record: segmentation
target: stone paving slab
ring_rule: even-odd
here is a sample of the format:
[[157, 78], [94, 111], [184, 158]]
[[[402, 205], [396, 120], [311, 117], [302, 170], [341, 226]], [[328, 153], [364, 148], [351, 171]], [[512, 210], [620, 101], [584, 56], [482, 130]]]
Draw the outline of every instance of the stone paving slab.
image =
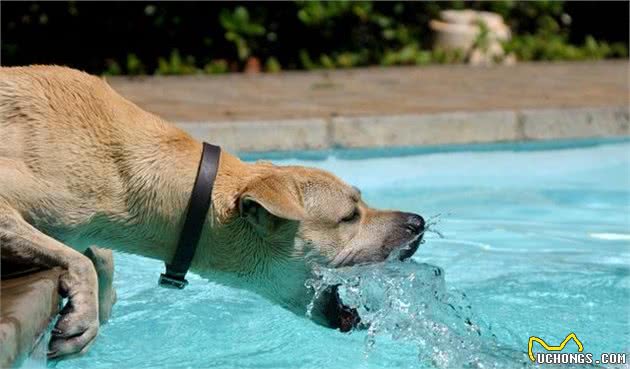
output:
[[569, 110], [565, 109], [549, 109], [527, 110], [520, 113], [522, 128], [522, 139], [552, 139], [557, 137], [570, 138], [602, 137], [609, 136], [629, 136], [629, 113], [628, 106], [616, 108], [586, 108]]
[[[489, 111], [485, 112], [459, 112], [400, 116], [344, 117], [333, 118], [332, 122], [333, 130], [333, 145], [339, 147], [360, 148], [371, 147], [412, 146], [442, 144], [455, 144], [502, 141], [513, 141], [519, 139], [519, 124], [516, 113], [511, 111]], [[439, 125], [439, 129], [433, 128]]]
[[369, 68], [337, 71], [289, 72], [279, 74], [126, 78], [120, 77], [108, 79], [114, 88], [143, 108], [174, 122], [199, 139], [219, 144], [232, 151], [318, 150], [340, 147], [360, 148], [472, 143], [484, 142], [617, 136], [628, 136], [629, 74], [628, 61], [613, 61], [558, 63], [524, 63], [511, 66], [476, 68], [462, 65], [411, 67]]
[[0, 280], [0, 368], [8, 368], [24, 359], [33, 349], [38, 339], [44, 332], [59, 309], [59, 296], [57, 292], [59, 269], [51, 269], [13, 278]]
[[462, 111], [474, 111], [623, 106], [628, 104], [628, 61], [546, 63], [523, 63], [512, 66], [472, 67], [466, 65], [391, 67], [385, 68], [377, 67], [334, 71], [286, 72], [278, 74], [201, 76], [171, 76], [135, 78], [109, 77], [108, 81], [118, 91], [142, 107], [172, 121], [182, 122], [269, 121], [284, 119], [327, 118], [338, 116], [402, 115]]
[[312, 119], [292, 120], [245, 121], [235, 122], [213, 122], [177, 123], [178, 126], [199, 139], [218, 144], [232, 151], [257, 151], [290, 150], [300, 149], [305, 150], [319, 150], [329, 148], [331, 143], [329, 139], [329, 124], [325, 119]]

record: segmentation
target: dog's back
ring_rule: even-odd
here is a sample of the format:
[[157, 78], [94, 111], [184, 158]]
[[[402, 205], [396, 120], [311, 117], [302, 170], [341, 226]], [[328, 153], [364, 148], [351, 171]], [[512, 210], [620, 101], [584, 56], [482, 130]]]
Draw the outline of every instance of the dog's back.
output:
[[[106, 110], [96, 104], [93, 98], [101, 85], [106, 85], [98, 79], [77, 71], [61, 67], [36, 66], [30, 67], [0, 68], [0, 135], [3, 139], [0, 143], [0, 157], [8, 157], [28, 159], [40, 147], [44, 147], [48, 144], [62, 145], [69, 141], [79, 144], [74, 139], [82, 134], [81, 130], [88, 122], [92, 125], [99, 123], [100, 119], [108, 119]], [[89, 114], [89, 119], [84, 118]]]
[[190, 137], [158, 117], [144, 111], [119, 95], [103, 79], [72, 69], [54, 66], [31, 66], [27, 67], [0, 68], [0, 189], [0, 202], [3, 197], [19, 210], [32, 213], [26, 214], [34, 223], [50, 224], [51, 218], [65, 226], [86, 223], [98, 213], [128, 211], [132, 182], [131, 177], [138, 174], [139, 162], [153, 160], [159, 165], [174, 166], [157, 155], [161, 145], [174, 145], [189, 146]]
[[[130, 135], [137, 136], [140, 127], [146, 132], [147, 128], [163, 128], [167, 125], [158, 118], [143, 111], [114, 92], [104, 80], [73, 69], [54, 66], [33, 66], [29, 67], [0, 68], [0, 138], [0, 157], [23, 158], [31, 163], [38, 158], [56, 156], [78, 161], [93, 153], [99, 153], [102, 145], [122, 144]], [[49, 148], [55, 146], [55, 152], [39, 152], [40, 148]], [[73, 155], [80, 152], [80, 156]]]

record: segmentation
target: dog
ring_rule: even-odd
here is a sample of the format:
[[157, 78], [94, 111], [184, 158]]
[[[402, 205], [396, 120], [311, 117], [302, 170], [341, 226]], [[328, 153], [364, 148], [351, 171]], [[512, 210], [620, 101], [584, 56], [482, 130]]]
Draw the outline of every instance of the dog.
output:
[[[100, 325], [109, 318], [116, 295], [112, 286], [113, 270], [112, 249], [168, 262], [173, 259], [202, 153], [202, 143], [160, 118], [141, 109], [115, 92], [103, 79], [70, 68], [54, 66], [0, 67], [0, 248], [3, 261], [47, 268], [60, 267], [63, 271], [59, 281], [59, 293], [68, 299], [52, 332], [48, 356], [58, 358], [84, 353], [95, 339]], [[417, 249], [425, 227], [423, 218], [417, 214], [373, 209], [362, 200], [360, 191], [326, 171], [298, 166], [277, 166], [267, 162], [245, 163], [222, 149], [211, 201], [190, 270], [205, 278], [230, 286], [251, 290], [297, 314], [304, 315], [312, 296], [303, 283], [312, 276], [314, 266], [339, 267], [383, 261], [396, 251], [400, 259], [409, 258]], [[329, 300], [314, 310], [313, 320], [326, 326], [339, 327], [339, 318], [329, 314], [344, 314], [343, 309], [332, 308]]]

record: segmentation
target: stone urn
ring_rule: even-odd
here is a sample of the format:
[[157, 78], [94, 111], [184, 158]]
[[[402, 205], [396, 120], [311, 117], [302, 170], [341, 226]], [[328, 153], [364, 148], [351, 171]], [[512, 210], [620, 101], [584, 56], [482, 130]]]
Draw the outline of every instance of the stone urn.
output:
[[499, 14], [488, 12], [472, 10], [445, 10], [440, 13], [440, 20], [430, 20], [430, 27], [434, 33], [434, 49], [450, 50], [460, 50], [464, 54], [468, 63], [474, 65], [489, 65], [497, 63], [512, 64], [515, 60], [514, 55], [506, 55], [501, 43], [510, 39], [511, 33], [509, 28]]

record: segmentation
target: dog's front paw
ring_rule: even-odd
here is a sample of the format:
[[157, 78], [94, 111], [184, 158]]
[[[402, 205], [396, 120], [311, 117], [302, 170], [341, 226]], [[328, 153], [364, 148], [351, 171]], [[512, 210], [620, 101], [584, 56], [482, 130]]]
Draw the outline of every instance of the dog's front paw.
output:
[[99, 327], [99, 317], [98, 310], [95, 306], [83, 305], [75, 305], [71, 299], [62, 310], [59, 318], [52, 332], [52, 337], [49, 346], [48, 358], [52, 359], [84, 354], [87, 351], [97, 335]]

